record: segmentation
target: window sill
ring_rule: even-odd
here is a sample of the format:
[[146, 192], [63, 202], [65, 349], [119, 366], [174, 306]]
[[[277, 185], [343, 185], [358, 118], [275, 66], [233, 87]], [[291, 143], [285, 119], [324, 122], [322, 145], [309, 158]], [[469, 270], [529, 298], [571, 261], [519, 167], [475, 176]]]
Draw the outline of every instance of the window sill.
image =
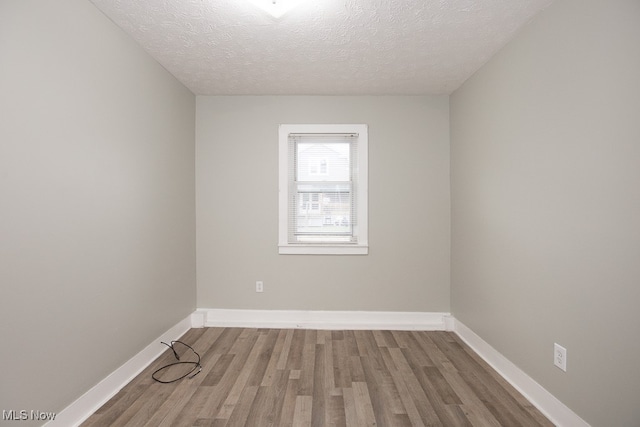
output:
[[356, 245], [351, 246], [341, 245], [281, 245], [279, 248], [279, 254], [284, 255], [368, 255], [368, 246]]

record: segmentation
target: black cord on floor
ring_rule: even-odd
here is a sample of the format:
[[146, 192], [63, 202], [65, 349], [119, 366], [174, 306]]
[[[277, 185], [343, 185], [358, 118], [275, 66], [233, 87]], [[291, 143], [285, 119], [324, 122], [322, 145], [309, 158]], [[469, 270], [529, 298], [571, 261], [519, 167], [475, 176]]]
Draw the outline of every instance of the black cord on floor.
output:
[[[175, 382], [187, 377], [190, 379], [194, 377], [201, 372], [202, 368], [200, 363], [201, 359], [199, 354], [190, 346], [183, 342], [175, 340], [177, 341], [171, 341], [171, 345], [164, 342], [160, 342], [172, 350], [178, 362], [171, 363], [160, 368], [153, 372], [152, 377], [155, 381], [166, 384]], [[184, 364], [193, 365], [193, 369], [182, 376], [178, 378], [167, 381], [161, 380], [156, 377], [158, 373], [163, 371], [166, 369], [179, 364]], [[174, 346], [175, 342], [181, 344], [189, 348], [197, 357], [197, 361], [180, 361], [180, 358]]]

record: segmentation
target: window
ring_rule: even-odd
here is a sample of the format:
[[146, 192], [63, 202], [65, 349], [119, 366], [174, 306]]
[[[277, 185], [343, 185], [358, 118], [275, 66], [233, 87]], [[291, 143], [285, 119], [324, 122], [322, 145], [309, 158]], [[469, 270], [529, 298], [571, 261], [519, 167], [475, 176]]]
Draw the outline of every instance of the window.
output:
[[279, 180], [280, 189], [279, 210], [279, 253], [284, 254], [368, 254], [367, 205], [367, 170], [368, 134], [366, 125], [353, 125], [281, 125], [279, 132], [280, 173]]

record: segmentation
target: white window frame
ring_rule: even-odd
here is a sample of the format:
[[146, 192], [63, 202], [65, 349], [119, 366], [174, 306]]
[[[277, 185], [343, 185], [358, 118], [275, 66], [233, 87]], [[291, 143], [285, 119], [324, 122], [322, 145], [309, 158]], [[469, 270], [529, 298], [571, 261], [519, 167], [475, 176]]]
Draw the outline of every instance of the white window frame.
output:
[[[368, 128], [366, 124], [281, 124], [279, 128], [279, 254], [286, 254], [351, 255], [368, 255]], [[358, 186], [356, 193], [356, 205], [357, 225], [354, 231], [357, 235], [357, 243], [290, 243], [288, 238], [289, 214], [289, 207], [290, 187], [288, 169], [290, 160], [289, 155], [289, 135], [294, 133], [307, 134], [358, 134], [357, 162], [358, 166], [356, 171]]]

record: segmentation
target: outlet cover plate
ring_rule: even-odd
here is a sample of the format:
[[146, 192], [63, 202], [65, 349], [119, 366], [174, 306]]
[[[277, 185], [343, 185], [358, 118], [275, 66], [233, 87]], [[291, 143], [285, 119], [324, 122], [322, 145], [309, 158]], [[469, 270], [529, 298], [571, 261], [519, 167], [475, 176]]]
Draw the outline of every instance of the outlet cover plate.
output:
[[563, 347], [556, 343], [554, 343], [554, 365], [566, 373], [567, 367], [567, 350]]

